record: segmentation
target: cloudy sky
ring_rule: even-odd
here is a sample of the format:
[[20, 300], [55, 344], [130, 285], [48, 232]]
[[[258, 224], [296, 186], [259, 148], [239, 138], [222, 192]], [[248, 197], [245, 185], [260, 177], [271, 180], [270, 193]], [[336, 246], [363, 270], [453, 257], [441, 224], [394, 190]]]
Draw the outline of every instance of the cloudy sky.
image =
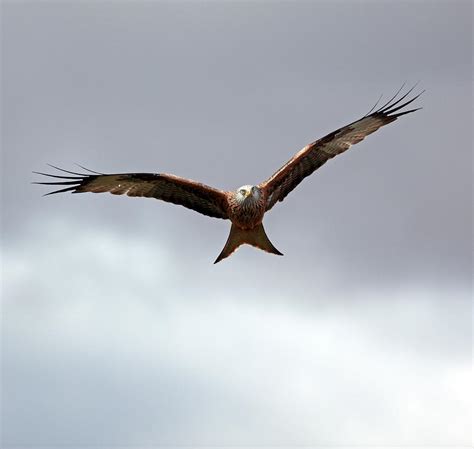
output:
[[[2, 406], [3, 448], [61, 447], [279, 445], [471, 445], [471, 283], [472, 7], [469, 1], [344, 2], [128, 2], [124, 1], [2, 2]], [[270, 239], [286, 256], [276, 257], [246, 246], [218, 265], [212, 264], [226, 240], [230, 224], [155, 200], [86, 194], [41, 197], [48, 189], [30, 184], [49, 163], [75, 170], [75, 162], [103, 172], [168, 172], [226, 189], [263, 181], [305, 144], [365, 114], [381, 93], [390, 97], [405, 80], [427, 90], [416, 103], [424, 108], [389, 125], [321, 168], [268, 214], [264, 223]]]

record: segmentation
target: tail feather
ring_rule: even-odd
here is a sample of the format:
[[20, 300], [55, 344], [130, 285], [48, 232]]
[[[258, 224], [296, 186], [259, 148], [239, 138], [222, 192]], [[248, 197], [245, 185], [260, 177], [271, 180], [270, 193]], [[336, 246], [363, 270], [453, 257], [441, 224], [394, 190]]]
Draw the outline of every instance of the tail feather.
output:
[[233, 224], [232, 225], [226, 244], [214, 263], [217, 263], [223, 259], [231, 255], [237, 248], [243, 244], [248, 244], [273, 254], [280, 255], [284, 255], [277, 249], [276, 249], [267, 236], [264, 229], [263, 224], [261, 224], [251, 229], [247, 230], [241, 229]]

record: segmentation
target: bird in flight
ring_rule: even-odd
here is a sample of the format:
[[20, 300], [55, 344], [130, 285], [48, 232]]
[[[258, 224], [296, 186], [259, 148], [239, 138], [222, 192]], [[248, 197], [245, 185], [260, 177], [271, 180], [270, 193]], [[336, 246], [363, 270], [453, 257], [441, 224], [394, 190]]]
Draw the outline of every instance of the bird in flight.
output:
[[422, 108], [403, 109], [418, 98], [424, 91], [411, 98], [407, 98], [413, 90], [415, 86], [399, 98], [403, 85], [396, 94], [382, 106], [375, 110], [379, 102], [363, 117], [309, 144], [297, 153], [268, 179], [257, 185], [244, 185], [234, 191], [223, 191], [192, 180], [169, 174], [138, 173], [105, 174], [85, 169], [90, 173], [78, 173], [50, 166], [60, 171], [55, 174], [34, 172], [60, 181], [38, 182], [34, 184], [64, 186], [46, 195], [64, 192], [80, 193], [85, 192], [101, 193], [108, 192], [117, 195], [125, 194], [131, 197], [145, 197], [154, 198], [186, 207], [207, 216], [231, 220], [230, 233], [223, 249], [214, 263], [218, 262], [229, 256], [242, 244], [248, 244], [273, 254], [283, 255], [271, 242], [265, 232], [263, 225], [264, 216], [277, 202], [281, 202], [305, 178], [335, 156], [342, 153], [381, 127], [394, 121], [399, 117]]

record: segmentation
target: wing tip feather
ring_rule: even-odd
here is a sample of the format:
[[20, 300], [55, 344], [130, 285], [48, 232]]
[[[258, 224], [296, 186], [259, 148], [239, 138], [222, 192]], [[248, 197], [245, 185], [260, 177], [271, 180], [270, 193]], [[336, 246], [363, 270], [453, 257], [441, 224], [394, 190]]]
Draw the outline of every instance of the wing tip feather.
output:
[[59, 174], [55, 174], [36, 171], [33, 171], [34, 174], [40, 175], [49, 178], [59, 179], [59, 181], [51, 182], [42, 182], [36, 181], [31, 184], [35, 184], [51, 186], [67, 186], [66, 188], [60, 189], [44, 194], [43, 196], [47, 196], [52, 195], [58, 193], [62, 193], [70, 191], [72, 193], [76, 193], [80, 192], [79, 188], [88, 180], [97, 175], [90, 175], [92, 174], [74, 172], [67, 170], [61, 168], [48, 163], [48, 166], [63, 173], [75, 175], [76, 176], [70, 176]]
[[412, 103], [420, 97], [426, 90], [424, 89], [413, 97], [404, 102], [402, 101], [410, 95], [419, 83], [419, 81], [413, 86], [405, 93], [397, 99], [398, 96], [406, 83], [405, 82], [402, 86], [392, 98], [382, 106], [374, 112], [366, 117], [381, 115], [385, 117], [392, 117], [396, 118], [409, 113], [414, 112], [417, 110], [422, 109], [421, 107], [417, 108], [410, 109], [409, 111], [403, 111], [397, 114], [395, 112], [399, 111], [405, 107]]

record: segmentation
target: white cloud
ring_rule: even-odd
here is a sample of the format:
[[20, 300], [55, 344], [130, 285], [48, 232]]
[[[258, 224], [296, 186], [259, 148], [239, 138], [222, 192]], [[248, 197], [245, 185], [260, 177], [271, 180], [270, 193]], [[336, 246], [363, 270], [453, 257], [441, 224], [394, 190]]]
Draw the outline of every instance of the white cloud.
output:
[[[151, 249], [144, 240], [97, 230], [81, 232], [68, 222], [48, 225], [55, 242], [44, 251], [44, 242], [37, 241], [42, 231], [33, 232], [19, 247], [6, 251], [4, 298], [4, 402], [5, 443], [15, 444], [221, 444], [225, 445], [252, 444], [349, 444], [412, 445], [469, 444], [471, 373], [469, 345], [466, 292], [413, 287], [384, 292], [364, 291], [347, 293], [347, 297], [326, 289], [294, 299], [256, 284], [253, 294], [229, 288], [228, 280], [210, 279], [207, 273], [197, 271], [194, 278], [182, 279], [178, 260], [173, 258], [165, 242], [157, 242]], [[197, 295], [183, 294], [179, 284], [204, 282], [212, 287], [197, 289]], [[460, 327], [443, 334], [445, 318]], [[22, 432], [25, 418], [31, 425], [28, 435]], [[318, 294], [317, 305], [311, 300]]]

